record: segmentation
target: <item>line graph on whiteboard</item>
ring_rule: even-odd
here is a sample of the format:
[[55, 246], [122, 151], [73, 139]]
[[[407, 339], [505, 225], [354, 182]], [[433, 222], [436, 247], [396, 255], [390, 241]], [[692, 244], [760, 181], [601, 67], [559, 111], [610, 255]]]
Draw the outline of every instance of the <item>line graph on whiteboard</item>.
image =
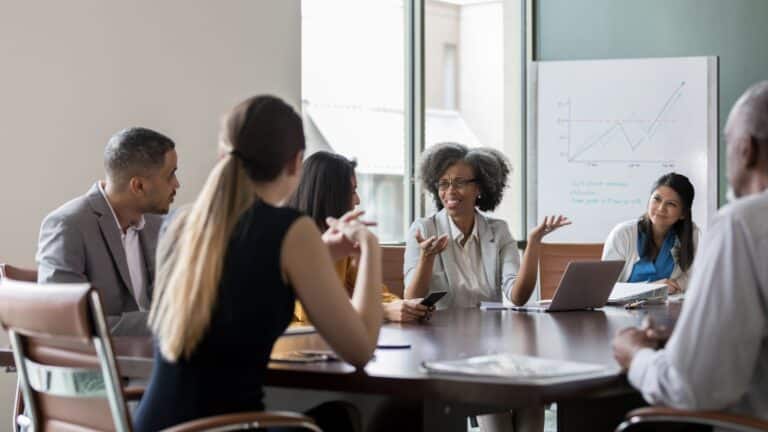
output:
[[671, 92], [664, 94], [648, 95], [636, 101], [624, 101], [631, 108], [611, 111], [611, 115], [595, 115], [594, 112], [583, 116], [579, 111], [579, 104], [568, 97], [557, 100], [557, 124], [559, 138], [563, 145], [560, 156], [566, 158], [568, 163], [594, 165], [612, 163], [634, 166], [656, 164], [670, 168], [675, 166], [675, 160], [667, 157], [669, 146], [675, 146], [675, 139], [679, 138], [679, 130], [683, 125], [679, 124], [679, 110], [675, 110], [685, 96], [686, 81], [679, 81]]

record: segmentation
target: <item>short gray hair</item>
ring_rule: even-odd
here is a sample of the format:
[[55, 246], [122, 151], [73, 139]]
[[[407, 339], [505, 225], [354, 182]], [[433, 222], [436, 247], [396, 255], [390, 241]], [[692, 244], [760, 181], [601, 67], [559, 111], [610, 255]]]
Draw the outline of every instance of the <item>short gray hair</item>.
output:
[[763, 141], [768, 141], [768, 81], [762, 81], [751, 86], [745, 92], [735, 103], [727, 122], [726, 127], [726, 135], [734, 134], [739, 135], [747, 134], [756, 139]]
[[459, 162], [467, 163], [473, 169], [477, 185], [479, 186], [480, 194], [476, 204], [481, 211], [492, 211], [498, 206], [502, 199], [504, 190], [507, 186], [508, 177], [511, 171], [511, 166], [505, 155], [497, 150], [486, 147], [470, 149], [461, 144], [453, 143], [434, 144], [423, 153], [419, 169], [419, 176], [424, 187], [432, 196], [438, 209], [444, 208], [439, 197], [437, 184], [444, 172], [451, 166]]
[[104, 154], [104, 163], [107, 176], [112, 180], [119, 183], [126, 181], [131, 177], [163, 166], [166, 153], [175, 148], [174, 142], [166, 136], [158, 132], [149, 129], [138, 127], [134, 127], [121, 130], [112, 136], [106, 146]]

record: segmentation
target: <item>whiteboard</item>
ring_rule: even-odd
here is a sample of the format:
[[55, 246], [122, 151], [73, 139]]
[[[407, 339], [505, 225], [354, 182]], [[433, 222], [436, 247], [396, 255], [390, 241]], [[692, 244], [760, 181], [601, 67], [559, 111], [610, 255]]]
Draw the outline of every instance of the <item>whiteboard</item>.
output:
[[637, 218], [645, 212], [653, 183], [662, 175], [672, 171], [688, 176], [695, 188], [693, 219], [703, 229], [717, 208], [717, 59], [713, 57], [534, 62], [531, 70], [529, 136], [528, 166], [528, 229], [548, 214], [562, 214], [568, 216], [574, 224], [547, 236], [548, 242], [603, 242], [612, 228], [622, 221]]

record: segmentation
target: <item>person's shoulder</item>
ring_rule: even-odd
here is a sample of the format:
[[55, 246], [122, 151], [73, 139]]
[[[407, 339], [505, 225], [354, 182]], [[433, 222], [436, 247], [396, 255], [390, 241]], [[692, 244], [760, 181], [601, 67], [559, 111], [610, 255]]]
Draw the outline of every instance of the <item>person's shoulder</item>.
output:
[[638, 229], [638, 219], [632, 219], [630, 220], [624, 221], [617, 224], [612, 228], [607, 238], [630, 238], [635, 237]]
[[85, 223], [94, 218], [94, 212], [90, 205], [88, 194], [79, 196], [68, 201], [58, 207], [46, 215], [43, 223], [63, 223], [73, 225]]
[[768, 235], [768, 218], [764, 215], [768, 214], [768, 190], [761, 193], [741, 198], [722, 207], [710, 225], [709, 229], [714, 229], [723, 228], [724, 225], [733, 226], [741, 226], [753, 236], [761, 236]]
[[612, 231], [619, 232], [627, 232], [636, 231], [638, 224], [638, 220], [636, 219], [626, 220], [615, 225]]
[[441, 213], [442, 212], [437, 212], [421, 218], [416, 218], [411, 225], [411, 229], [419, 228], [420, 229], [425, 228], [430, 229], [434, 226], [434, 222]]

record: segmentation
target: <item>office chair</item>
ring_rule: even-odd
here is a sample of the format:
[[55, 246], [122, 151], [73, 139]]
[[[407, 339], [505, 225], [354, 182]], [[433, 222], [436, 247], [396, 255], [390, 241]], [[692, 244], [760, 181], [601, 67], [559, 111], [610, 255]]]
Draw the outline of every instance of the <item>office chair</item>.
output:
[[[141, 390], [127, 390], [122, 387], [120, 375], [98, 292], [92, 289], [89, 284], [40, 284], [3, 279], [0, 283], [0, 322], [9, 335], [27, 414], [17, 417], [17, 424], [40, 432], [74, 430], [131, 432], [132, 427], [125, 399], [140, 397]], [[227, 431], [271, 427], [291, 427], [320, 431], [311, 418], [299, 414], [284, 412], [243, 412], [197, 419], [169, 428], [168, 432]]]
[[768, 430], [768, 421], [744, 416], [720, 412], [708, 411], [689, 411], [663, 407], [646, 407], [631, 411], [626, 415], [626, 420], [617, 427], [616, 432], [630, 432], [636, 429], [653, 430], [661, 424], [681, 424], [693, 426], [707, 426], [742, 432], [755, 432]]
[[573, 243], [541, 243], [539, 264], [540, 298], [543, 300], [552, 298], [556, 289], [569, 262], [574, 261], [591, 261], [600, 260], [602, 256], [603, 243], [585, 243], [581, 244]]
[[[18, 267], [5, 263], [0, 263], [0, 281], [7, 279], [30, 282], [36, 282], [38, 273], [36, 269], [30, 269]], [[23, 413], [24, 405], [20, 387], [17, 381], [12, 417], [12, 430], [14, 431], [18, 430], [16, 420]]]

